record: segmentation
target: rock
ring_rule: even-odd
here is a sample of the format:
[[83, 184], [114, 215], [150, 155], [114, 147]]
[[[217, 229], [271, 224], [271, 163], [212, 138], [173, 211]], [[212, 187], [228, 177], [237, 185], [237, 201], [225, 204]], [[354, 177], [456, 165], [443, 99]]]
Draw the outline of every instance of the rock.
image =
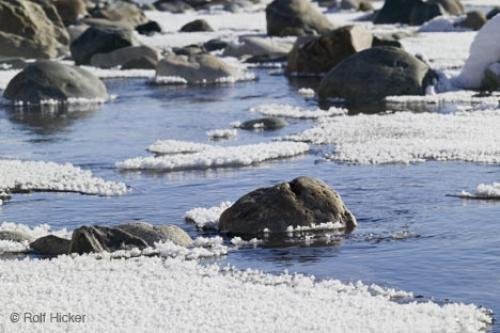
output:
[[132, 2], [116, 0], [114, 1], [105, 3], [104, 6], [97, 6], [90, 13], [93, 18], [98, 18], [105, 19], [111, 21], [120, 22], [125, 25], [127, 25], [130, 29], [134, 29], [137, 26], [146, 23], [148, 20], [143, 12], [139, 6]]
[[275, 0], [266, 7], [267, 34], [271, 36], [284, 36], [293, 35], [300, 36], [304, 35], [325, 33], [333, 28], [333, 24], [317, 8], [313, 6], [309, 0]]
[[159, 0], [153, 3], [153, 4], [157, 10], [162, 11], [164, 11], [174, 13], [182, 13], [186, 11], [193, 10], [194, 10], [194, 8], [185, 2], [181, 0]]
[[123, 64], [121, 67], [122, 70], [133, 69], [156, 69], [156, 68], [158, 61], [157, 59], [154, 59], [147, 56], [142, 56], [142, 57], [134, 59], [131, 60]]
[[404, 48], [403, 47], [401, 43], [398, 39], [391, 36], [374, 36], [373, 38], [372, 47], [388, 46], [400, 48]]
[[189, 46], [179, 47], [175, 47], [171, 50], [177, 55], [193, 56], [196, 55], [205, 54], [206, 50], [202, 47], [198, 45], [187, 45]]
[[493, 9], [488, 12], [486, 16], [487, 20], [489, 20], [496, 16], [496, 15], [500, 13], [500, 6], [496, 7], [493, 8]]
[[228, 46], [228, 43], [225, 41], [218, 39], [211, 39], [203, 44], [204, 49], [209, 52], [224, 49]]
[[237, 70], [211, 54], [200, 54], [198, 55], [189, 56], [179, 55], [168, 55], [158, 63], [156, 75], [160, 77], [166, 77], [171, 76], [184, 78], [189, 83], [213, 83], [222, 78], [233, 77], [237, 74]]
[[433, 78], [433, 74], [428, 65], [399, 48], [389, 47], [377, 47], [362, 51], [346, 59], [328, 72], [321, 82], [319, 88], [319, 98], [342, 97], [353, 103], [369, 103], [382, 100], [385, 96], [398, 95], [424, 95], [426, 87]]
[[336, 65], [349, 56], [365, 49], [372, 47], [373, 36], [371, 33], [360, 26], [346, 26], [332, 31], [318, 37], [300, 38], [299, 37], [294, 47], [288, 56], [288, 61], [286, 73], [291, 74], [303, 74], [307, 75], [314, 74], [319, 74], [327, 72]]
[[112, 228], [100, 226], [83, 226], [73, 231], [69, 252], [81, 254], [86, 253], [111, 252], [119, 250], [125, 250], [134, 248], [145, 249], [148, 245], [144, 240], [118, 228]]
[[76, 25], [72, 25], [66, 28], [70, 36], [70, 39], [71, 43], [80, 37], [89, 27], [88, 25], [84, 24], [80, 24]]
[[210, 32], [215, 30], [205, 21], [206, 20], [201, 19], [198, 19], [188, 23], [181, 27], [180, 32]]
[[32, 239], [31, 236], [21, 231], [15, 230], [12, 231], [8, 230], [4, 230], [0, 231], [0, 240], [4, 240], [18, 242], [29, 241]]
[[44, 58], [44, 59], [58, 57], [66, 52], [69, 41], [69, 36], [54, 6], [47, 3], [36, 3], [31, 1], [21, 0], [0, 0], [0, 56], [9, 57]]
[[72, 42], [70, 48], [72, 56], [77, 65], [89, 64], [93, 55], [100, 53], [108, 53], [121, 48], [132, 46], [136, 44], [133, 38], [131, 30], [122, 29], [90, 27], [82, 35]]
[[174, 225], [154, 225], [144, 222], [130, 222], [132, 223], [123, 224], [115, 227], [129, 233], [134, 236], [142, 239], [150, 246], [154, 246], [154, 243], [167, 241], [171, 241], [175, 244], [181, 246], [188, 246], [192, 245], [192, 239], [184, 230]]
[[239, 43], [237, 44], [232, 43], [228, 45], [224, 51], [223, 56], [237, 57], [238, 58], [245, 56], [265, 56], [271, 58], [285, 57], [289, 53], [293, 46], [291, 42], [279, 40], [275, 38], [251, 37], [246, 36], [240, 38]]
[[160, 60], [160, 53], [159, 51], [148, 46], [131, 46], [122, 48], [106, 53], [101, 53], [95, 54], [91, 57], [90, 64], [93, 66], [101, 68], [111, 68], [121, 66], [132, 61], [146, 58], [152, 60], [156, 63]]
[[29, 245], [33, 252], [40, 255], [60, 255], [69, 253], [70, 245], [71, 241], [67, 239], [62, 238], [52, 235], [48, 235], [43, 237], [39, 238], [34, 241]]
[[10, 57], [6, 58], [0, 57], [0, 69], [22, 69], [26, 67], [29, 63], [23, 58], [14, 57]]
[[137, 26], [136, 25], [135, 29], [139, 34], [146, 35], [152, 35], [155, 33], [161, 33], [162, 31], [161, 26], [155, 21], [149, 21], [145, 23]]
[[90, 27], [103, 28], [117, 29], [124, 30], [129, 30], [133, 31], [135, 27], [130, 26], [130, 24], [119, 21], [111, 21], [107, 19], [103, 18], [91, 18], [87, 17], [80, 20], [80, 24], [84, 24]]
[[426, 1], [420, 0], [386, 0], [382, 8], [375, 17], [374, 23], [379, 24], [388, 24], [399, 23], [415, 25], [419, 25], [437, 16], [444, 15], [461, 15], [465, 12], [459, 0], [430, 0]]
[[238, 126], [239, 128], [247, 130], [253, 130], [257, 129], [264, 130], [275, 130], [280, 129], [287, 126], [289, 124], [285, 120], [275, 117], [267, 117], [245, 121]]
[[474, 30], [479, 30], [487, 21], [485, 14], [479, 11], [471, 11], [466, 14], [466, 18], [462, 21], [458, 23], [458, 27], [459, 26], [467, 28]]
[[370, 1], [360, 1], [359, 4], [358, 10], [364, 12], [370, 12], [375, 10], [375, 9]]
[[373, 6], [370, 1], [356, 0], [342, 0], [340, 4], [340, 8], [346, 10], [370, 11], [374, 10]]
[[53, 5], [56, 7], [57, 11], [63, 22], [67, 26], [76, 23], [78, 19], [86, 15], [87, 13], [87, 8], [86, 4], [84, 0], [52, 0]]
[[492, 91], [496, 91], [500, 90], [500, 62], [497, 62], [487, 67], [484, 73], [484, 76], [482, 84], [482, 88], [483, 90]]
[[255, 236], [264, 233], [264, 229], [268, 229], [271, 234], [285, 233], [288, 227], [307, 226], [330, 222], [337, 222], [343, 225], [347, 232], [352, 231], [357, 224], [356, 219], [346, 207], [339, 195], [326, 184], [320, 180], [308, 177], [298, 177], [290, 182], [286, 182], [267, 188], [262, 188], [252, 191], [239, 199], [231, 207], [224, 211], [220, 217], [219, 228], [222, 233], [233, 235]]
[[66, 100], [69, 98], [75, 98], [104, 99], [108, 97], [105, 85], [99, 79], [89, 72], [76, 66], [72, 66], [50, 61], [40, 61], [29, 65], [22, 71], [15, 76], [9, 83], [3, 95], [7, 99], [15, 101], [24, 101], [36, 104], [43, 100], [53, 99], [58, 100]]

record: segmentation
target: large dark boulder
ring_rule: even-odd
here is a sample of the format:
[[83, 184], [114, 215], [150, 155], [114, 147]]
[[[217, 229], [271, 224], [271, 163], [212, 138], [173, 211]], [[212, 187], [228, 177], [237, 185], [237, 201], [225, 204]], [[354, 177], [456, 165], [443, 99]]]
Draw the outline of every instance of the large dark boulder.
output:
[[107, 99], [107, 91], [105, 86], [102, 81], [89, 72], [76, 66], [72, 66], [50, 61], [39, 61], [26, 67], [10, 81], [3, 95], [5, 98], [16, 101], [24, 101], [32, 103], [38, 103], [43, 100], [53, 99], [63, 101], [72, 98]]
[[145, 23], [137, 26], [136, 25], [135, 29], [139, 34], [146, 35], [152, 35], [155, 33], [161, 33], [162, 31], [161, 26], [155, 21], [149, 21]]
[[34, 253], [42, 255], [60, 255], [69, 253], [70, 244], [70, 240], [58, 237], [54, 235], [46, 235], [48, 236], [41, 237], [30, 243], [30, 247]]
[[312, 34], [319, 34], [324, 33], [333, 28], [333, 24], [317, 8], [313, 6], [309, 0], [275, 0], [267, 6], [266, 9], [267, 33], [272, 36], [286, 36], [291, 35], [300, 36]]
[[40, 3], [24, 0], [0, 0], [0, 56], [7, 57], [46, 58], [53, 58], [64, 54], [67, 50], [67, 45], [69, 42], [69, 36], [60, 17], [57, 12], [56, 8], [49, 3]]
[[299, 177], [289, 182], [285, 182], [272, 187], [257, 189], [243, 196], [230, 207], [222, 213], [219, 222], [219, 228], [221, 232], [233, 235], [251, 236], [263, 234], [266, 228], [272, 234], [286, 233], [288, 226], [310, 226], [330, 222], [339, 222], [347, 232], [352, 231], [357, 224], [355, 218], [344, 204], [339, 194], [333, 190], [326, 184], [320, 180], [308, 177]]
[[422, 0], [386, 0], [382, 8], [375, 17], [374, 23], [379, 24], [387, 24], [400, 23], [414, 25], [420, 25], [437, 16], [444, 15], [461, 15], [464, 13], [464, 9], [459, 0], [430, 0], [426, 1]]
[[72, 56], [77, 65], [89, 64], [93, 55], [101, 53], [108, 53], [118, 49], [135, 45], [132, 32], [132, 30], [107, 27], [90, 27], [74, 41], [71, 44], [70, 48]]
[[206, 20], [200, 19], [198, 19], [187, 23], [181, 27], [180, 32], [211, 32], [215, 30], [209, 25], [209, 24]]
[[294, 47], [288, 56], [288, 62], [286, 70], [288, 74], [300, 75], [319, 74], [324, 73], [328, 71], [340, 62], [352, 54], [371, 47], [373, 40], [373, 36], [370, 32], [359, 26], [348, 26], [339, 28], [318, 37], [304, 37], [297, 40]]
[[344, 60], [327, 73], [321, 82], [319, 88], [319, 98], [342, 97], [353, 103], [367, 103], [381, 101], [384, 97], [394, 95], [424, 95], [426, 86], [431, 82], [433, 73], [427, 64], [399, 48], [391, 47], [376, 47], [359, 52]]

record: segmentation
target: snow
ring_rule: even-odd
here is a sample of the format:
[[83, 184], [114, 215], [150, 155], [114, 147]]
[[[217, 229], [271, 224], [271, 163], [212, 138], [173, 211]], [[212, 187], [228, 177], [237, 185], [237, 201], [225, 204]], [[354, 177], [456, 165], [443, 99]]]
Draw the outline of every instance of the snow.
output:
[[460, 90], [458, 91], [451, 91], [421, 96], [416, 95], [412, 96], [407, 95], [405, 96], [389, 96], [384, 99], [390, 106], [393, 104], [403, 104], [401, 105], [419, 103], [424, 104], [428, 107], [437, 106], [444, 106], [450, 109], [455, 109], [466, 108], [472, 106], [476, 109], [483, 109], [488, 108], [492, 109], [498, 107], [499, 103], [499, 95], [483, 96], [479, 97], [477, 91], [465, 90]]
[[185, 213], [185, 217], [186, 221], [194, 223], [198, 228], [203, 229], [218, 229], [219, 219], [221, 214], [233, 204], [229, 201], [225, 201], [216, 206], [208, 208], [200, 207], [194, 208], [190, 210]]
[[302, 119], [316, 119], [347, 114], [348, 110], [343, 108], [331, 107], [327, 110], [324, 110], [317, 108], [313, 110], [310, 110], [295, 106], [286, 104], [264, 104], [250, 109], [251, 112], [257, 112], [267, 116], [282, 117]]
[[144, 170], [169, 171], [199, 169], [205, 169], [221, 167], [237, 167], [254, 165], [268, 160], [291, 157], [308, 152], [309, 146], [303, 143], [283, 142], [272, 142], [270, 143], [264, 143], [226, 147], [218, 146], [214, 146], [209, 149], [199, 152], [191, 154], [185, 154], [167, 155], [156, 157], [141, 157], [129, 159], [115, 164], [119, 169], [128, 170]]
[[102, 79], [113, 78], [153, 78], [155, 75], [155, 70], [151, 69], [124, 69], [124, 70], [116, 68], [107, 69], [90, 66], [79, 66], [82, 68], [90, 72], [98, 77]]
[[372, 115], [359, 115], [347, 117], [335, 117], [321, 120], [316, 126], [297, 135], [284, 138], [318, 144], [335, 144], [334, 151], [327, 157], [336, 161], [364, 164], [397, 163], [406, 163], [421, 162], [431, 160], [459, 160], [472, 162], [493, 163], [500, 163], [500, 109], [479, 111], [450, 113], [446, 114], [401, 112]]
[[298, 92], [299, 94], [300, 95], [306, 98], [313, 98], [315, 95], [315, 91], [313, 89], [309, 88], [299, 88]]
[[327, 223], [313, 224], [315, 225], [305, 226], [297, 226], [295, 227], [291, 225], [287, 227], [286, 231], [289, 233], [308, 231], [318, 231], [331, 230], [335, 230], [344, 229], [345, 227], [342, 223], [338, 222], [325, 222]]
[[240, 237], [233, 237], [231, 240], [231, 242], [234, 246], [239, 247], [253, 246], [254, 247], [263, 243], [263, 240], [255, 238], [253, 238], [247, 241], [244, 240]]
[[24, 235], [28, 240], [20, 242], [8, 240], [0, 240], [0, 253], [7, 253], [24, 252], [29, 250], [29, 242], [41, 237], [46, 236], [50, 234], [63, 238], [70, 239], [72, 234], [65, 228], [58, 230], [52, 230], [48, 224], [42, 224], [34, 227], [30, 227], [23, 224], [19, 224], [8, 222], [4, 222], [0, 224], [0, 232], [8, 231], [13, 232]]
[[0, 70], [0, 89], [5, 90], [8, 84], [12, 78], [18, 74], [21, 70], [15, 69], [11, 69], [13, 70]]
[[148, 151], [158, 154], [170, 154], [191, 153], [200, 152], [212, 148], [212, 146], [207, 144], [198, 143], [186, 141], [174, 140], [158, 140], [148, 148]]
[[92, 175], [91, 171], [83, 170], [69, 163], [63, 164], [58, 164], [53, 162], [35, 161], [7, 160], [0, 159], [0, 191], [8, 191], [12, 192], [25, 191], [43, 191], [74, 192], [88, 194], [108, 196], [125, 194], [128, 190], [126, 185], [122, 183], [107, 181]]
[[483, 79], [485, 69], [490, 65], [500, 60], [500, 43], [494, 42], [500, 34], [500, 15], [497, 15], [486, 23], [477, 34], [470, 47], [470, 54], [460, 74], [457, 79], [457, 83], [463, 87], [471, 89], [478, 88], [480, 87]]
[[463, 198], [480, 199], [491, 199], [500, 200], [500, 183], [496, 182], [490, 184], [479, 184], [476, 188], [475, 192], [471, 193], [466, 191], [462, 191], [458, 196]]
[[228, 139], [235, 137], [237, 134], [237, 130], [235, 129], [214, 129], [216, 130], [211, 130], [206, 133], [209, 138], [213, 140]]
[[223, 84], [234, 83], [242, 81], [252, 81], [256, 79], [256, 74], [252, 73], [241, 71], [234, 76], [222, 77], [218, 78], [214, 81], [203, 80], [201, 81], [191, 82], [186, 79], [182, 77], [174, 76], [156, 76], [152, 81], [152, 83], [162, 85], [168, 85], [191, 84], [201, 84], [201, 85], [214, 83], [219, 84]]
[[457, 32], [468, 31], [472, 30], [462, 27], [456, 25], [460, 22], [466, 17], [462, 16], [457, 17], [453, 16], [438, 16], [423, 24], [418, 31], [421, 32]]
[[62, 324], [48, 321], [38, 324], [4, 321], [6, 331], [29, 331], [35, 328], [52, 332], [85, 332], [162, 331], [167, 327], [173, 332], [281, 331], [294, 332], [330, 332], [337, 330], [348, 332], [406, 332], [411, 327], [416, 332], [476, 332], [487, 327], [492, 320], [488, 314], [474, 305], [451, 303], [440, 305], [431, 301], [398, 303], [392, 300], [411, 297], [408, 293], [361, 283], [343, 283], [337, 280], [316, 281], [313, 277], [284, 273], [273, 275], [251, 270], [242, 270], [214, 265], [203, 266], [196, 261], [177, 258], [145, 257], [132, 257], [128, 259], [116, 259], [102, 255], [98, 261], [94, 255], [60, 256], [51, 260], [4, 260], [0, 266], [0, 299], [9, 300], [3, 304], [3, 313], [8, 314], [29, 311], [35, 313], [61, 313], [86, 314], [86, 322]]

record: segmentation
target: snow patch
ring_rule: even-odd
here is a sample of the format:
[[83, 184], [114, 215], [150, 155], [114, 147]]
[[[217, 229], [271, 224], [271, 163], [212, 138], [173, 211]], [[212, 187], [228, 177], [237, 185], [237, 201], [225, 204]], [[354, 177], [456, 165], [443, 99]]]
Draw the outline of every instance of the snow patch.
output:
[[295, 118], [298, 119], [316, 119], [334, 116], [345, 115], [347, 114], [348, 110], [343, 108], [331, 107], [327, 110], [318, 109], [310, 110], [295, 106], [291, 105], [283, 104], [265, 104], [250, 109], [251, 112], [257, 112], [267, 116]]
[[236, 129], [217, 129], [215, 130], [207, 131], [206, 133], [209, 138], [213, 140], [229, 139], [234, 137], [238, 134]]
[[65, 228], [57, 230], [52, 230], [48, 224], [42, 224], [34, 227], [30, 227], [26, 225], [7, 222], [2, 222], [0, 225], [0, 232], [11, 232], [22, 235], [28, 239], [18, 242], [19, 241], [5, 240], [0, 240], [0, 253], [9, 253], [24, 252], [29, 250], [29, 242], [34, 241], [35, 239], [49, 235], [54, 235], [63, 238], [70, 239], [72, 234], [72, 233]]
[[225, 201], [218, 204], [220, 205], [208, 208], [200, 207], [194, 208], [186, 212], [184, 217], [186, 221], [194, 223], [198, 228], [203, 229], [211, 229], [218, 230], [219, 219], [221, 214], [233, 204], [233, 203], [229, 201]]
[[148, 151], [158, 154], [175, 154], [194, 153], [203, 151], [212, 148], [213, 146], [206, 144], [197, 143], [193, 142], [176, 140], [158, 140], [148, 148]]

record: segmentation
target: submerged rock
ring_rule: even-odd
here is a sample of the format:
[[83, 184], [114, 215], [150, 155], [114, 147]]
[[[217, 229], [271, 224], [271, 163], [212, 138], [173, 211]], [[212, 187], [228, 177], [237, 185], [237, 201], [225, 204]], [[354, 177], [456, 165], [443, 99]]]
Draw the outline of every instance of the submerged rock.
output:
[[186, 11], [192, 10], [194, 9], [192, 6], [181, 0], [157, 0], [157, 1], [153, 3], [154, 7], [158, 10], [160, 11], [164, 11], [174, 13], [182, 13]]
[[155, 68], [160, 58], [160, 52], [157, 50], [148, 46], [131, 46], [118, 49], [111, 52], [94, 54], [91, 59], [90, 64], [93, 66], [103, 68], [111, 68], [113, 67], [122, 66], [135, 60], [138, 60], [146, 58], [152, 60]]
[[181, 27], [180, 32], [210, 32], [215, 30], [210, 26], [206, 20], [200, 19], [198, 19], [188, 23]]
[[39, 103], [40, 101], [52, 99], [62, 101], [72, 98], [101, 99], [105, 99], [108, 97], [106, 88], [102, 81], [91, 73], [76, 66], [72, 66], [50, 61], [39, 61], [26, 67], [10, 81], [3, 95], [7, 99], [15, 101], [23, 101], [33, 103]]
[[37, 3], [37, 2], [22, 0], [0, 0], [0, 56], [9, 57], [42, 58], [54, 58], [61, 55], [67, 51], [67, 45], [69, 42], [69, 36], [60, 17], [57, 12], [56, 8], [49, 3], [43, 2]]
[[223, 55], [232, 57], [255, 56], [265, 56], [271, 58], [276, 58], [285, 56], [289, 53], [293, 46], [290, 42], [267, 38], [252, 36], [244, 36], [239, 39], [239, 43], [237, 44], [232, 43], [228, 45], [224, 51]]
[[296, 74], [300, 75], [319, 74], [327, 72], [336, 65], [346, 58], [355, 53], [368, 48], [372, 47], [373, 36], [370, 32], [359, 26], [346, 26], [332, 31], [317, 37], [304, 37], [297, 40], [294, 47], [288, 56], [288, 62], [286, 70], [287, 74]]
[[320, 83], [319, 92], [320, 98], [341, 97], [352, 103], [367, 103], [381, 101], [385, 96], [404, 95], [424, 95], [426, 86], [430, 84], [433, 77], [433, 73], [427, 64], [399, 48], [391, 47], [375, 47], [357, 53], [346, 59], [329, 71]]
[[188, 56], [180, 55], [169, 55], [159, 62], [157, 68], [157, 77], [178, 77], [187, 81], [187, 83], [214, 83], [221, 79], [237, 75], [237, 70], [211, 54], [199, 54], [197, 55]]
[[146, 23], [148, 21], [145, 15], [139, 6], [132, 2], [128, 1], [115, 0], [113, 1], [104, 3], [103, 5], [97, 6], [90, 13], [92, 17], [97, 18], [105, 19], [110, 21], [119, 22], [124, 25], [128, 26], [130, 29], [134, 29], [138, 25]]
[[289, 124], [285, 120], [275, 117], [267, 117], [263, 118], [260, 118], [246, 121], [237, 126], [242, 129], [249, 130], [253, 130], [257, 129], [264, 130], [275, 130], [280, 129], [287, 126]]
[[41, 237], [30, 243], [30, 247], [34, 253], [42, 255], [59, 255], [71, 253], [69, 252], [70, 246], [70, 239], [61, 238], [53, 235], [46, 235], [48, 236]]
[[106, 27], [90, 27], [82, 34], [78, 38], [72, 42], [70, 48], [72, 56], [77, 65], [90, 64], [93, 55], [101, 53], [108, 53], [121, 48], [133, 46], [136, 44], [133, 38], [132, 30]]
[[484, 78], [482, 84], [482, 89], [489, 91], [493, 91], [500, 90], [500, 62], [497, 62], [487, 67], [484, 74]]
[[233, 235], [253, 236], [265, 233], [265, 229], [274, 234], [285, 233], [290, 226], [295, 228], [299, 226], [309, 227], [323, 223], [332, 222], [337, 223], [348, 232], [352, 231], [357, 224], [356, 219], [346, 207], [338, 193], [333, 190], [326, 184], [320, 180], [308, 177], [299, 177], [289, 182], [282, 183], [272, 187], [258, 189], [243, 196], [230, 207], [222, 213], [219, 222], [219, 228], [221, 232]]
[[313, 34], [319, 34], [324, 33], [333, 28], [333, 25], [324, 14], [319, 11], [309, 0], [275, 0], [266, 7], [267, 34], [271, 36], [285, 36], [292, 35], [299, 36]]
[[401, 23], [413, 25], [420, 25], [435, 17], [443, 15], [461, 15], [464, 13], [464, 9], [459, 0], [430, 0], [426, 1], [420, 0], [386, 0], [382, 8], [375, 17], [374, 23], [379, 24], [386, 24]]

